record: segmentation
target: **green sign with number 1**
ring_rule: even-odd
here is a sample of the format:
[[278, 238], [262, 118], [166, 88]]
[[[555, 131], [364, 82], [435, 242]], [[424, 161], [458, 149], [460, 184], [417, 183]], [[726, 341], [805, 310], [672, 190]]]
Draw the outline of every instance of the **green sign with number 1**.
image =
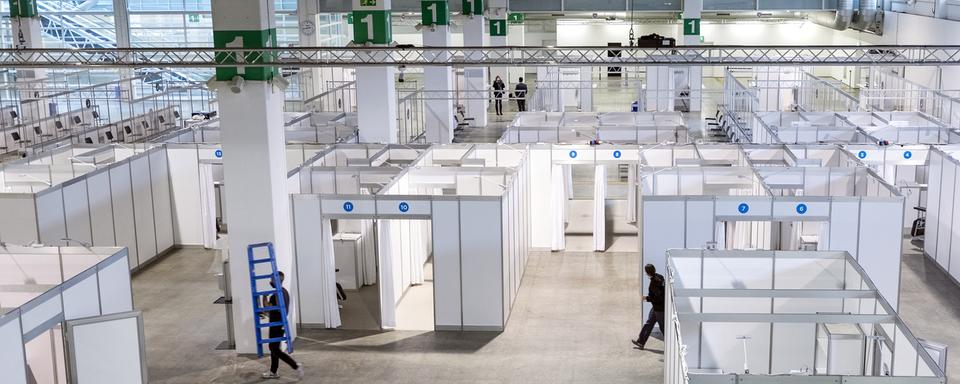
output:
[[421, 3], [422, 25], [449, 25], [449, 8], [447, 0], [423, 0]]
[[356, 10], [352, 12], [353, 18], [354, 43], [359, 44], [369, 43], [376, 44], [390, 44], [392, 41], [391, 12], [379, 10], [369, 11], [362, 11]]
[[696, 36], [700, 35], [700, 25], [701, 19], [684, 19], [683, 24], [684, 36]]
[[507, 36], [507, 19], [501, 19], [499, 20], [495, 19], [491, 19], [489, 22], [489, 32], [490, 36]]
[[462, 8], [462, 15], [483, 15], [484, 9], [484, 0], [462, 0], [461, 4]]

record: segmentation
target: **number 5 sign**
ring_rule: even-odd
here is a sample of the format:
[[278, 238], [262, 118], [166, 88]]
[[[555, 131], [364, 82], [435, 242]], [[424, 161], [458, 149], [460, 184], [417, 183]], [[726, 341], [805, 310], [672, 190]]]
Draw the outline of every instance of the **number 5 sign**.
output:
[[449, 6], [447, 0], [423, 0], [421, 3], [422, 24], [427, 26], [432, 25], [449, 25]]

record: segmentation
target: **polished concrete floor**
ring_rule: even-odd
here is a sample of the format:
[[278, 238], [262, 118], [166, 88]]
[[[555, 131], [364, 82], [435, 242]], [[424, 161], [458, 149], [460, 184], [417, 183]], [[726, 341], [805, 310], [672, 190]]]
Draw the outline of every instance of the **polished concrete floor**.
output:
[[[610, 253], [568, 252], [563, 253], [535, 253], [531, 256], [520, 292], [506, 330], [502, 333], [475, 333], [404, 331], [385, 332], [308, 330], [301, 334], [294, 357], [306, 364], [306, 378], [301, 382], [316, 383], [456, 383], [510, 382], [523, 383], [591, 382], [618, 383], [656, 382], [662, 375], [662, 343], [651, 340], [649, 351], [635, 350], [629, 342], [641, 326], [637, 280], [638, 258], [636, 253]], [[151, 383], [257, 383], [268, 361], [216, 350], [225, 335], [223, 307], [212, 303], [219, 295], [216, 279], [209, 268], [214, 261], [213, 252], [189, 249], [178, 251], [134, 277], [135, 305], [144, 311], [149, 372]], [[294, 381], [290, 372], [282, 370], [289, 378], [281, 381]]]

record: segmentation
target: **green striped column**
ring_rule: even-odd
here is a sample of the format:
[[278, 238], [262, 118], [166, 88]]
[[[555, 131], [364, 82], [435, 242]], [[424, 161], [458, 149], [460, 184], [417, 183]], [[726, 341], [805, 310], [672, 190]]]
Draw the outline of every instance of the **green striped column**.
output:
[[27, 18], [37, 17], [39, 14], [36, 0], [9, 0], [10, 10], [10, 18], [20, 18], [22, 17]]
[[392, 43], [392, 29], [391, 0], [353, 0], [353, 10], [351, 14], [353, 22], [353, 43], [362, 45], [365, 44], [386, 45]]
[[215, 55], [215, 60], [222, 64], [237, 64], [230, 67], [217, 67], [215, 80], [222, 81], [229, 81], [238, 76], [250, 81], [269, 81], [278, 76], [279, 68], [275, 66], [252, 66], [248, 64], [262, 64], [275, 62], [276, 58], [274, 53], [264, 53], [261, 49], [277, 47], [277, 34], [275, 26], [274, 0], [212, 0], [213, 37], [214, 47], [218, 49], [250, 49], [250, 52], [220, 52]]

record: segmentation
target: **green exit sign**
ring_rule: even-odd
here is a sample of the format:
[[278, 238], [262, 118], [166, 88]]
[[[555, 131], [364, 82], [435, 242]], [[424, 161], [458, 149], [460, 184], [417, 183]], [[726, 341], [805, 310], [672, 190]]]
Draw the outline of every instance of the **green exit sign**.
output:
[[519, 24], [524, 22], [525, 18], [525, 14], [523, 13], [510, 13], [508, 16], [508, 21], [511, 23]]
[[685, 36], [699, 36], [701, 31], [700, 29], [701, 19], [683, 19], [683, 30]]
[[199, 23], [200, 21], [200, 15], [198, 14], [188, 14], [188, 21], [192, 23]]

